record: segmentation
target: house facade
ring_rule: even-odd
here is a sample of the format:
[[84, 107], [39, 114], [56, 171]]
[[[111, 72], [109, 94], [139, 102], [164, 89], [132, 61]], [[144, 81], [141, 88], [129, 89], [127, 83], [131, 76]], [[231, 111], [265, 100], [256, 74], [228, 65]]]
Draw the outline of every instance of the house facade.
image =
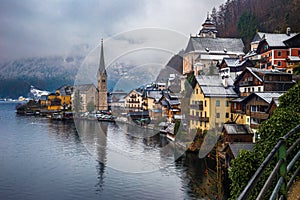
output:
[[126, 110], [133, 112], [134, 111], [138, 111], [142, 109], [143, 98], [143, 94], [142, 93], [137, 91], [138, 90], [132, 90], [124, 97], [125, 101], [125, 106]]
[[240, 124], [245, 124], [249, 125], [252, 129], [257, 129], [258, 127], [261, 123], [269, 118], [269, 115], [268, 110], [272, 101], [273, 98], [278, 98], [284, 93], [280, 92], [254, 92], [239, 101], [233, 100], [231, 103], [231, 113], [236, 117], [234, 117], [236, 122], [238, 118], [243, 118], [247, 120], [245, 121], [244, 121]]
[[283, 71], [292, 72], [294, 65], [300, 61], [300, 44], [299, 39], [300, 35], [296, 33], [291, 33], [291, 29], [287, 27], [287, 30], [285, 34], [257, 32], [251, 44], [252, 48], [256, 53], [259, 60], [259, 67], [262, 69], [278, 69]]
[[233, 84], [233, 80], [229, 77], [225, 78], [217, 75], [204, 76], [200, 75], [196, 77], [196, 83], [194, 87], [193, 92], [190, 99], [190, 114], [189, 118], [190, 124], [190, 129], [196, 129], [207, 130], [215, 128], [221, 128], [224, 123], [230, 120], [230, 100], [238, 97], [234, 89]]
[[295, 84], [292, 79], [292, 75], [288, 73], [277, 71], [279, 70], [274, 70], [272, 71], [264, 69], [252, 68], [247, 67], [236, 79], [234, 84], [238, 89], [241, 96], [247, 96], [251, 94], [253, 92], [259, 92], [282, 91], [286, 91], [290, 88]]

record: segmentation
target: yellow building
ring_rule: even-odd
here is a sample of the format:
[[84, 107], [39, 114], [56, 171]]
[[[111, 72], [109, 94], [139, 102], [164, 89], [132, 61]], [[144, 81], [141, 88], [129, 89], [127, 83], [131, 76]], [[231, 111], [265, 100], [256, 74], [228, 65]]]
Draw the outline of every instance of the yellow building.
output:
[[70, 110], [72, 109], [72, 105], [71, 96], [73, 92], [73, 87], [68, 85], [60, 87], [56, 90], [56, 94], [58, 94], [58, 98], [62, 99], [61, 100], [61, 103], [62, 109], [66, 110]]
[[57, 111], [62, 109], [61, 103], [61, 99], [59, 94], [57, 93], [51, 93], [48, 95], [47, 104], [47, 109], [50, 110], [57, 110]]
[[222, 77], [218, 75], [200, 75], [196, 77], [196, 83], [194, 87], [193, 92], [190, 99], [190, 129], [195, 129], [208, 130], [216, 128], [221, 129], [224, 123], [231, 120], [230, 109], [230, 100], [239, 97], [234, 90], [233, 81], [230, 77]]
[[71, 86], [62, 86], [55, 91], [55, 93], [50, 93], [47, 97], [43, 96], [42, 97], [44, 98], [41, 98], [40, 103], [41, 107], [47, 107], [47, 110], [54, 110], [58, 111], [63, 110], [70, 110], [72, 109], [72, 105], [71, 96], [73, 91], [73, 87]]

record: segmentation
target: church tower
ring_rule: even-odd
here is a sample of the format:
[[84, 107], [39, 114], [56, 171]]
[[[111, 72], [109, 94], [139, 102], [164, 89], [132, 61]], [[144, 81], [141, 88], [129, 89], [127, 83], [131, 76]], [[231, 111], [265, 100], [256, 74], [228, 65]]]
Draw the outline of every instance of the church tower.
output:
[[98, 97], [97, 106], [97, 110], [108, 110], [107, 95], [107, 76], [104, 59], [103, 43], [103, 39], [101, 39], [100, 59], [99, 66], [97, 73], [97, 83], [98, 89], [97, 87]]
[[200, 31], [198, 35], [200, 37], [212, 38], [216, 38], [217, 31], [216, 26], [212, 19], [209, 16], [209, 12], [207, 15], [207, 19], [205, 21], [202, 25], [202, 29]]

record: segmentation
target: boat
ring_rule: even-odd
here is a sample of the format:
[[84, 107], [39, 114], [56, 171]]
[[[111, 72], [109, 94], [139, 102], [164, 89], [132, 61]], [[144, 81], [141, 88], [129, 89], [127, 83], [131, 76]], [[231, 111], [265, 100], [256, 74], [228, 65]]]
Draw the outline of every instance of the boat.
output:
[[54, 113], [51, 115], [51, 119], [54, 120], [63, 120], [63, 115], [59, 113]]
[[104, 114], [102, 114], [98, 116], [97, 119], [99, 121], [114, 122], [115, 122], [116, 117], [112, 115]]

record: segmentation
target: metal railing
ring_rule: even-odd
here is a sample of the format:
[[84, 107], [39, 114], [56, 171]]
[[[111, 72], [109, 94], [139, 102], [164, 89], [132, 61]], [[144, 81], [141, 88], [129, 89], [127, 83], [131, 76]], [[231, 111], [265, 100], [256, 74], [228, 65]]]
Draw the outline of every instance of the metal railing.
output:
[[286, 200], [287, 198], [287, 192], [289, 189], [300, 170], [300, 166], [296, 169], [289, 180], [287, 180], [287, 175], [290, 171], [300, 156], [300, 151], [296, 152], [295, 154], [289, 163], [287, 161], [287, 156], [291, 156], [292, 151], [297, 147], [300, 142], [300, 137], [290, 146], [287, 151], [287, 141], [290, 137], [296, 133], [300, 132], [300, 124], [293, 129], [284, 136], [280, 138], [278, 142], [271, 151], [252, 177], [238, 198], [239, 200], [243, 200], [247, 199], [259, 180], [259, 179], [275, 156], [275, 159], [278, 154], [278, 159], [276, 164], [274, 168], [259, 193], [256, 199], [266, 199], [265, 195], [272, 185], [275, 178], [279, 176], [277, 183], [269, 199], [277, 199], [275, 198]]

